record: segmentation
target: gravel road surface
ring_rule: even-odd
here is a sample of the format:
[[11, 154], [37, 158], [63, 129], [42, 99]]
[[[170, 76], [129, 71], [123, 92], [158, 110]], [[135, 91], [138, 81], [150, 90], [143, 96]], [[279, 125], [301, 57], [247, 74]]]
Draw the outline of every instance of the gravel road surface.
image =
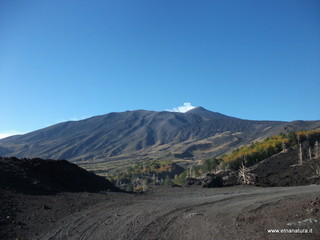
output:
[[[320, 188], [319, 184], [310, 186], [271, 188], [261, 188], [250, 186], [239, 186], [226, 188], [204, 189], [196, 187], [186, 188], [156, 188], [145, 194], [137, 195], [132, 195], [121, 193], [106, 193], [107, 197], [105, 201], [101, 201], [83, 210], [78, 211], [57, 220], [52, 228], [41, 235], [34, 236], [35, 239], [68, 239], [72, 240], [87, 239], [108, 239], [112, 240], [129, 239], [135, 240], [146, 239], [151, 240], [155, 239], [160, 240], [190, 240], [235, 239], [320, 239], [320, 223], [319, 206]], [[287, 233], [268, 233], [268, 230], [278, 230], [287, 231]], [[295, 233], [291, 231], [308, 231], [312, 233]]]

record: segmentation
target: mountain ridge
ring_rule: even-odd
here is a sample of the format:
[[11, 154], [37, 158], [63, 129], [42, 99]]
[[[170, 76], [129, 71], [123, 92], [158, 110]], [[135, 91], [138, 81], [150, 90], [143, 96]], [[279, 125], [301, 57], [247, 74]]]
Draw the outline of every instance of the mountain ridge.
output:
[[113, 112], [77, 121], [63, 122], [22, 135], [14, 136], [0, 140], [0, 156], [11, 156], [32, 158], [37, 157], [55, 159], [65, 159], [88, 168], [99, 168], [103, 165], [108, 168], [120, 165], [127, 161], [139, 161], [165, 159], [193, 161], [212, 157], [226, 153], [233, 148], [283, 132], [320, 128], [320, 121], [297, 121], [293, 122], [277, 121], [267, 121], [245, 120], [210, 111], [202, 107], [196, 107], [184, 113], [176, 112], [139, 110], [120, 112]]

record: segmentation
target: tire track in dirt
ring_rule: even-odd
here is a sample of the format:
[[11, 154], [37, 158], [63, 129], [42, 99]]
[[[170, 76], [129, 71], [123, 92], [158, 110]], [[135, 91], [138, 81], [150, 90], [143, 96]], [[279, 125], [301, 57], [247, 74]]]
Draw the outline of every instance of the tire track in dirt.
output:
[[[81, 239], [140, 240], [144, 239], [153, 240], [169, 240], [173, 239], [194, 240], [199, 239], [203, 240], [220, 239], [255, 239], [247, 236], [244, 229], [237, 228], [238, 216], [253, 209], [260, 208], [267, 204], [272, 204], [289, 196], [301, 195], [316, 192], [320, 193], [320, 186], [305, 186], [307, 187], [287, 188], [245, 188], [240, 191], [233, 191], [237, 188], [230, 188], [230, 193], [227, 189], [221, 190], [213, 189], [205, 190], [209, 195], [203, 193], [204, 190], [196, 190], [191, 193], [186, 190], [183, 194], [178, 194], [174, 191], [164, 196], [157, 196], [147, 195], [138, 197], [130, 200], [107, 205], [103, 204], [98, 205], [91, 209], [83, 211], [68, 217], [64, 221], [57, 224], [57, 228], [37, 239], [77, 239]], [[250, 228], [250, 223], [244, 226]]]
[[[126, 204], [122, 203], [119, 203], [106, 206], [103, 204], [99, 205], [92, 209], [86, 210], [72, 215], [64, 219], [58, 223], [58, 228], [49, 232], [43, 236], [36, 239], [40, 240], [44, 240], [51, 239], [49, 240], [64, 239], [77, 239], [75, 240], [84, 239], [90, 239], [91, 235], [103, 224], [107, 222], [112, 216], [116, 216], [116, 213], [120, 207], [126, 207], [128, 203]], [[110, 223], [111, 222], [115, 219], [111, 219]]]
[[[225, 198], [221, 199], [203, 203], [200, 204], [190, 205], [183, 207], [178, 208], [171, 211], [165, 214], [160, 216], [146, 226], [144, 228], [139, 234], [138, 236], [133, 239], [138, 240], [144, 239], [145, 236], [148, 236], [148, 239], [152, 240], [155, 239], [162, 239], [160, 236], [167, 231], [169, 225], [173, 224], [175, 220], [182, 217], [184, 212], [196, 211], [197, 208], [200, 208], [215, 204], [220, 203], [226, 202], [231, 200], [234, 201], [235, 197], [235, 196]], [[248, 197], [248, 193], [243, 195], [239, 195], [237, 196], [237, 200], [241, 199], [245, 199]], [[229, 217], [226, 217], [221, 223], [222, 226], [228, 219], [229, 221]], [[266, 195], [264, 194], [256, 194], [253, 196], [249, 196], [252, 197], [256, 197], [262, 195]], [[219, 232], [220, 229], [215, 230]]]
[[[147, 235], [149, 240], [158, 239], [156, 240], [168, 239], [196, 239], [195, 236], [189, 236], [180, 237], [183, 235], [176, 234], [176, 237], [166, 233], [171, 230], [171, 234], [176, 229], [180, 229], [174, 226], [176, 221], [182, 219], [183, 213], [188, 212], [199, 212], [199, 210], [208, 211], [210, 215], [217, 216], [218, 209], [221, 208], [220, 212], [225, 211], [225, 214], [219, 214], [219, 221], [215, 221], [213, 216], [210, 230], [207, 234], [199, 232], [200, 239], [250, 239], [250, 236], [240, 236], [237, 227], [237, 217], [249, 208], [250, 209], [257, 209], [286, 198], [297, 194], [295, 191], [291, 192], [290, 189], [278, 189], [274, 188], [270, 191], [256, 192], [228, 197], [221, 199], [193, 205], [178, 208], [168, 212], [158, 217], [153, 221], [144, 227], [142, 231], [133, 239], [137, 240], [144, 239]], [[207, 210], [209, 206], [211, 206], [211, 210]], [[199, 231], [196, 227], [193, 231]], [[204, 220], [198, 219], [200, 221]]]

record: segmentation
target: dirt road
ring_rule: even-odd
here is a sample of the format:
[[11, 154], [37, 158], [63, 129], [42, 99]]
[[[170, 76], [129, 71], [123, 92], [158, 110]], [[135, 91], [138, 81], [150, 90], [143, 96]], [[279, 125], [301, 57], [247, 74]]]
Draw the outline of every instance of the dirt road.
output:
[[[108, 193], [108, 200], [86, 209], [75, 213], [59, 220], [53, 229], [35, 239], [109, 239], [113, 240], [128, 239], [138, 240], [143, 239], [187, 240], [226, 239], [320, 239], [320, 219], [318, 209], [312, 209], [312, 201], [320, 196], [320, 186], [313, 185], [311, 186], [280, 188], [262, 188], [243, 186], [216, 189], [188, 188], [164, 188], [156, 189], [146, 194], [136, 196], [120, 193]], [[313, 233], [267, 233], [268, 229], [282, 230], [289, 231], [300, 229], [306, 229]]]

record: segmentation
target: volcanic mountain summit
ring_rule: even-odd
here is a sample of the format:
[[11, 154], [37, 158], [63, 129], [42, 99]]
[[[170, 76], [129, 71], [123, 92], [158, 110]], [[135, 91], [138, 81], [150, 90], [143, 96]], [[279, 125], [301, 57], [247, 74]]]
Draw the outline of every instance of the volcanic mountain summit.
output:
[[184, 113], [164, 111], [159, 112], [153, 111], [139, 110], [105, 114], [78, 121], [70, 121], [61, 123], [23, 135], [13, 136], [0, 140], [0, 155], [32, 158], [37, 157], [55, 159], [65, 159], [87, 167], [91, 164], [104, 164], [108, 165], [130, 160], [140, 161], [154, 159], [198, 160], [223, 154], [229, 151], [233, 148], [283, 132], [320, 128], [320, 121], [298, 121], [292, 122], [243, 120], [207, 110], [201, 106]]

